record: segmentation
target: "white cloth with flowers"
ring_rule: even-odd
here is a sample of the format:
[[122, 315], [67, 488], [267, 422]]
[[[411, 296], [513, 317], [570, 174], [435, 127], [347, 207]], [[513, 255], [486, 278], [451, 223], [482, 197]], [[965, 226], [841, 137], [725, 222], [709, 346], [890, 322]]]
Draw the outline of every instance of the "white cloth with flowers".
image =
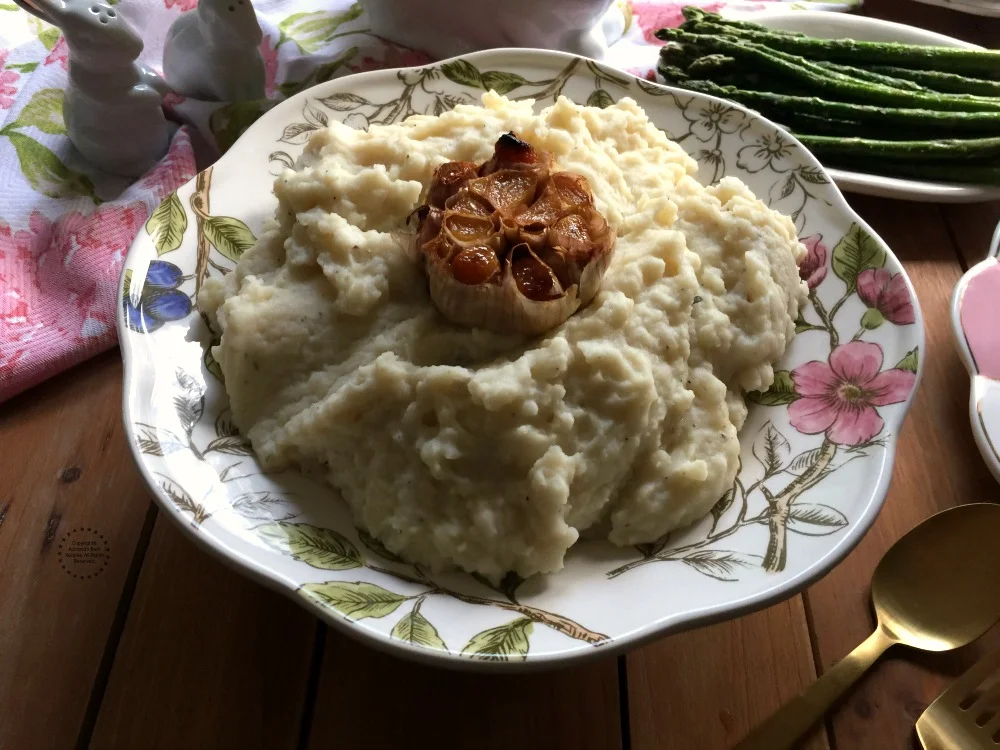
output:
[[[259, 0], [255, 4], [264, 34], [260, 50], [265, 64], [268, 101], [223, 105], [168, 96], [164, 103], [169, 115], [187, 125], [177, 132], [164, 159], [145, 176], [133, 182], [109, 175], [81, 158], [66, 137], [62, 114], [63, 93], [67, 83], [67, 47], [58, 30], [37, 20], [7, 0], [0, 0], [0, 193], [4, 198], [0, 205], [0, 403], [50, 376], [115, 345], [116, 288], [124, 255], [153, 208], [165, 196], [215, 159], [251, 122], [276, 101], [320, 81], [364, 70], [425, 64], [430, 59], [422, 53], [396, 46], [370, 34], [361, 5], [346, 0]], [[682, 23], [681, 7], [693, 3], [714, 11], [765, 12], [793, 7], [781, 2], [670, 2], [663, 0], [619, 0], [629, 21], [623, 37], [610, 47], [604, 62], [637, 75], [651, 77], [660, 44], [652, 34], [656, 29]], [[118, 8], [146, 42], [141, 60], [159, 70], [166, 31], [180, 13], [193, 9], [197, 0], [122, 0]], [[150, 323], [190, 315], [191, 303], [174, 294], [142, 313]], [[795, 2], [794, 7], [845, 10], [861, 3], [857, 0], [823, 3]]]

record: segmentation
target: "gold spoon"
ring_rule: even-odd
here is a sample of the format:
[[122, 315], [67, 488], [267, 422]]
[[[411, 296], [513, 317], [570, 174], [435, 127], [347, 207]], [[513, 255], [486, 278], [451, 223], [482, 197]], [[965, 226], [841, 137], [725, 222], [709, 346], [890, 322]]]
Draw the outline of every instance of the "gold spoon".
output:
[[888, 550], [875, 570], [871, 592], [878, 623], [875, 632], [846, 657], [829, 669], [802, 694], [788, 702], [743, 740], [734, 750], [783, 750], [791, 747], [874, 662], [890, 646], [899, 643], [927, 651], [944, 651], [964, 646], [984, 634], [1000, 617], [1000, 505], [982, 503], [962, 505], [936, 514], [909, 531]]

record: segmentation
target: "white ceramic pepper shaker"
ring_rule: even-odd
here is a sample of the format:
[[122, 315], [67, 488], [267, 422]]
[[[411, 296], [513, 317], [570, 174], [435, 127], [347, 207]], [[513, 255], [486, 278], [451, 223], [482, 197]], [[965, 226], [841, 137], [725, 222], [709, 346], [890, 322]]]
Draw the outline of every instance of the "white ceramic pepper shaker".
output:
[[141, 38], [115, 9], [101, 0], [14, 0], [21, 8], [62, 30], [69, 50], [68, 61], [69, 83], [64, 102], [64, 118], [69, 138], [86, 159], [105, 171], [123, 176], [136, 177], [145, 173], [165, 154], [169, 145], [168, 126], [162, 110], [162, 99], [154, 72], [135, 61], [144, 49]]
[[188, 97], [230, 102], [265, 98], [265, 68], [259, 49], [262, 38], [262, 32], [250, 0], [200, 0], [196, 9], [184, 14], [174, 21], [167, 33], [164, 51], [164, 75], [171, 88]]

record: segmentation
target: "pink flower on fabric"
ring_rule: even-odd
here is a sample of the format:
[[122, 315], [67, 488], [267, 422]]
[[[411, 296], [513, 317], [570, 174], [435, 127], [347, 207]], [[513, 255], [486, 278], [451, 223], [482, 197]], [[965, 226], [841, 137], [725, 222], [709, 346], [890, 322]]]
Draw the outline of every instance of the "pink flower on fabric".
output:
[[[883, 318], [896, 325], [907, 325], [916, 322], [910, 294], [902, 274], [893, 274], [883, 269], [869, 269], [862, 272], [857, 276], [856, 285], [858, 295], [870, 310], [875, 310], [879, 315], [870, 317]], [[876, 325], [866, 325], [866, 327], [876, 327]], [[881, 325], [881, 319], [876, 322]]]
[[20, 76], [16, 71], [4, 69], [10, 50], [0, 50], [0, 109], [9, 109], [12, 105], [17, 92], [16, 82], [19, 80]]
[[823, 281], [827, 274], [828, 251], [822, 240], [822, 234], [815, 234], [799, 240], [807, 248], [807, 254], [799, 266], [800, 279], [806, 281], [810, 290], [817, 288]]
[[104, 349], [114, 340], [115, 294], [124, 254], [145, 221], [149, 210], [143, 202], [137, 201], [127, 205], [106, 204], [87, 216], [73, 211], [53, 223], [36, 210], [30, 215], [28, 229], [14, 232], [7, 225], [0, 225], [0, 253], [4, 254], [5, 279], [0, 304], [0, 401], [11, 395], [10, 388], [20, 390], [44, 379], [51, 371], [41, 366], [40, 359], [53, 369], [52, 357], [67, 360], [67, 364], [83, 360]]
[[184, 183], [196, 174], [196, 167], [193, 150], [189, 133], [186, 126], [180, 129], [172, 140], [167, 154], [161, 159], [159, 163], [144, 175], [137, 184], [137, 188], [150, 190], [157, 199], [163, 199], [178, 185]]
[[423, 52], [385, 42], [385, 47], [383, 51], [383, 59], [379, 60], [369, 56], [364, 57], [359, 64], [350, 66], [352, 72], [363, 72], [391, 68], [401, 68], [422, 66], [432, 62], [432, 58]]
[[198, 0], [164, 0], [165, 6], [168, 9], [176, 7], [181, 11], [184, 12], [195, 9], [198, 3]]
[[694, 5], [708, 12], [716, 12], [726, 4], [715, 2], [710, 3], [668, 2], [631, 2], [635, 21], [639, 26], [647, 43], [659, 46], [664, 44], [655, 37], [655, 32], [662, 28], [674, 28], [680, 26], [685, 20], [682, 14], [682, 8], [688, 5]]
[[276, 88], [276, 81], [278, 66], [278, 52], [268, 36], [264, 35], [260, 44], [259, 50], [264, 63], [265, 73], [265, 92], [267, 96], [271, 96], [274, 92]]
[[64, 36], [60, 36], [54, 47], [49, 53], [45, 59], [43, 64], [48, 65], [54, 62], [58, 62], [64, 70], [68, 70], [68, 47]]
[[859, 445], [867, 442], [879, 434], [885, 423], [874, 407], [903, 402], [914, 386], [915, 373], [906, 370], [892, 369], [880, 372], [883, 362], [883, 353], [880, 345], [862, 341], [853, 341], [838, 347], [831, 352], [829, 362], [812, 361], [795, 368], [790, 374], [799, 398], [789, 406], [789, 421], [800, 432], [810, 434], [824, 433], [831, 442], [843, 445]]
[[183, 103], [187, 101], [187, 97], [184, 96], [173, 91], [169, 91], [162, 96], [163, 108], [169, 112], [174, 110]]

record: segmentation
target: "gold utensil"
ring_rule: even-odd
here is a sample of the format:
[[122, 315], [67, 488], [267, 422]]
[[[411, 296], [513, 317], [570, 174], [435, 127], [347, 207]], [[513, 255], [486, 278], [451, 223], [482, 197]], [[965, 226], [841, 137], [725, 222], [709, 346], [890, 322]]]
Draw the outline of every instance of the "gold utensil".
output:
[[944, 651], [966, 645], [987, 631], [1000, 617], [1000, 505], [985, 503], [963, 505], [938, 513], [912, 529], [888, 550], [875, 570], [871, 592], [878, 625], [874, 633], [847, 656], [824, 673], [806, 691], [783, 706], [739, 744], [735, 750], [782, 750], [793, 745], [888, 647], [898, 643], [929, 651]]
[[984, 657], [958, 679], [926, 709], [917, 721], [916, 728], [919, 739], [925, 750], [986, 750], [1000, 747], [1000, 650], [996, 650]]

